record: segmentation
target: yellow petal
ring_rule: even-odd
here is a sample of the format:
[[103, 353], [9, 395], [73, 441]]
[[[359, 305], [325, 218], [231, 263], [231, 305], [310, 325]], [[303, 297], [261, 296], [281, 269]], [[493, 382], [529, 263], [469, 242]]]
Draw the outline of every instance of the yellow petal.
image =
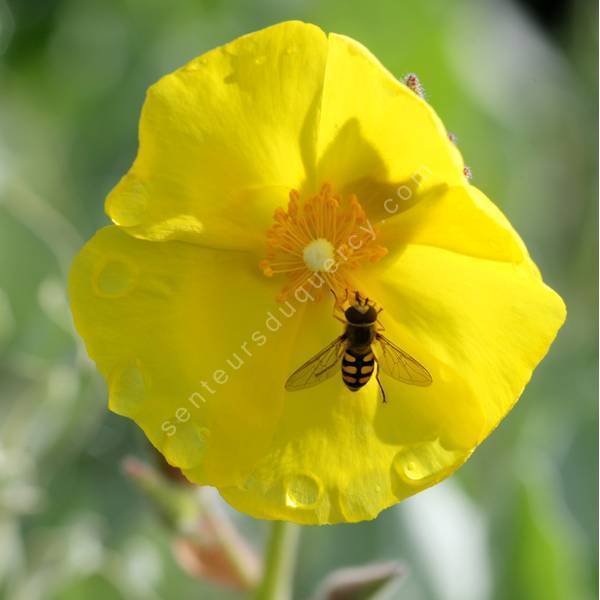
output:
[[135, 239], [113, 226], [101, 230], [84, 248], [74, 262], [70, 277], [70, 298], [76, 326], [84, 340], [89, 354], [108, 383], [111, 410], [134, 419], [170, 463], [180, 467], [196, 481], [216, 485], [238, 483], [256, 459], [264, 453], [281, 410], [284, 380], [270, 376], [270, 363], [289, 358], [288, 339], [285, 335], [271, 332], [265, 322], [276, 307], [277, 286], [260, 274], [252, 259], [246, 253], [209, 250], [196, 245], [177, 242], [154, 243]]
[[[566, 316], [563, 300], [543, 282], [529, 259], [520, 264], [479, 259], [429, 246], [409, 245], [406, 250], [377, 274], [377, 278], [370, 278], [370, 291], [379, 299], [385, 310], [381, 317], [391, 337], [401, 343], [404, 338], [416, 340], [415, 356], [423, 356], [428, 353], [435, 360], [442, 379], [459, 377], [463, 379], [477, 399], [485, 418], [481, 441], [507, 413], [520, 396], [534, 369], [546, 354]], [[454, 407], [460, 404], [461, 398], [447, 398]]]
[[[354, 522], [375, 518], [380, 511], [448, 476], [469, 456], [479, 434], [482, 421], [479, 407], [461, 381], [438, 381], [432, 390], [405, 386], [391, 380], [383, 380], [390, 401], [383, 405], [375, 379], [359, 392], [350, 392], [343, 385], [339, 376], [314, 389], [287, 395], [275, 438], [269, 450], [250, 475], [244, 485], [219, 488], [223, 497], [236, 508], [258, 518], [279, 519], [308, 524]], [[444, 403], [446, 398], [463, 397], [461, 405], [455, 408]]]
[[269, 228], [274, 208], [285, 204], [291, 187], [299, 188], [314, 161], [318, 102], [321, 91], [327, 51], [327, 38], [318, 27], [297, 22], [287, 22], [245, 36], [203, 55], [162, 79], [149, 89], [141, 117], [139, 152], [133, 167], [107, 198], [106, 209], [113, 221], [134, 236], [156, 240], [172, 239], [191, 240], [215, 247], [246, 248], [257, 244], [257, 234]]
[[379, 223], [380, 241], [391, 252], [401, 250], [408, 244], [414, 244], [438, 247], [465, 255], [492, 260], [520, 263], [529, 258], [525, 245], [501, 211], [477, 188], [467, 184], [451, 187], [439, 185], [421, 196], [420, 200], [408, 209], [404, 209], [402, 200], [396, 197], [385, 200], [384, 210], [387, 218]]
[[391, 75], [362, 45], [341, 35], [326, 36], [317, 26], [289, 21], [240, 38], [195, 59], [182, 68], [165, 77], [149, 89], [141, 116], [139, 153], [131, 169], [108, 196], [105, 209], [114, 222], [133, 236], [153, 240], [180, 239], [219, 248], [262, 248], [261, 234], [269, 227], [274, 208], [285, 205], [291, 188], [315, 191], [326, 181], [344, 193], [356, 193], [368, 212], [371, 202], [380, 205], [387, 196], [408, 189], [415, 197], [440, 183], [452, 185], [464, 182], [461, 157], [432, 108]]
[[[340, 374], [312, 389], [286, 394], [281, 416], [271, 445], [242, 486], [220, 487], [222, 496], [236, 508], [258, 518], [281, 519], [308, 524], [352, 522], [373, 518], [383, 509], [447, 476], [467, 458], [480, 437], [484, 420], [479, 403], [461, 377], [443, 378], [437, 376], [437, 364], [431, 355], [422, 353], [420, 357], [434, 373], [435, 382], [431, 389], [409, 386], [381, 376], [390, 402], [383, 404], [375, 378], [359, 392], [351, 392], [344, 387]], [[292, 354], [290, 370], [305, 361], [340, 333], [340, 326], [332, 323], [330, 305], [320, 303], [306, 306], [302, 327]], [[403, 339], [404, 346], [415, 353], [422, 350], [415, 340]], [[460, 404], [449, 402], [448, 398], [461, 398]]]
[[449, 141], [445, 128], [430, 106], [402, 83], [398, 82], [364, 46], [347, 37], [331, 33], [323, 94], [318, 146], [318, 179], [360, 195], [363, 206], [367, 199], [360, 192], [373, 193], [373, 184], [381, 183], [378, 196], [379, 204], [401, 185], [406, 185], [413, 191], [425, 191], [437, 183], [458, 184], [464, 181], [462, 159], [454, 144]]
[[[433, 384], [427, 388], [411, 387], [381, 375], [389, 403], [381, 404], [375, 380], [357, 393], [347, 392], [337, 377], [309, 391], [287, 394], [273, 443], [243, 486], [222, 487], [221, 493], [234, 507], [261, 518], [285, 519], [302, 523], [330, 523], [371, 519], [384, 508], [443, 479], [461, 465], [515, 403], [536, 366], [547, 351], [566, 314], [561, 300], [526, 265], [478, 259], [429, 246], [411, 245], [383, 272], [368, 280], [369, 289], [386, 309], [382, 316], [386, 335], [426, 366], [433, 376]], [[310, 307], [302, 337], [312, 339], [315, 350], [323, 343], [318, 307]]]

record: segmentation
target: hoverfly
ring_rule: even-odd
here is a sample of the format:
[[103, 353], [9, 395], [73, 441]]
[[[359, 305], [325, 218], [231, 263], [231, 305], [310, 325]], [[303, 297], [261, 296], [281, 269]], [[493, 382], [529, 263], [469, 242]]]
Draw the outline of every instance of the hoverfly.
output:
[[[375, 305], [355, 291], [355, 299], [344, 312], [343, 319], [334, 314], [335, 318], [346, 324], [344, 333], [300, 367], [288, 379], [284, 387], [289, 391], [295, 391], [311, 387], [321, 383], [335, 374], [341, 361], [341, 374], [343, 382], [350, 391], [357, 391], [368, 383], [374, 372], [382, 395], [383, 402], [386, 402], [386, 394], [379, 378], [379, 370], [400, 382], [420, 386], [429, 386], [432, 382], [432, 377], [425, 367], [381, 334], [382, 327], [377, 318], [382, 309], [376, 309]], [[380, 351], [377, 358], [373, 350], [373, 343], [378, 343]], [[336, 298], [335, 310], [339, 305]]]

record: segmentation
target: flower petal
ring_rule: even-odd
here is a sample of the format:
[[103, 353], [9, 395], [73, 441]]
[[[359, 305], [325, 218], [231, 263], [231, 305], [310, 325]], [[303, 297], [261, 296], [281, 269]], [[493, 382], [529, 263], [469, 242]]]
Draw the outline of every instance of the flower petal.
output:
[[[223, 497], [236, 508], [258, 518], [279, 519], [308, 524], [354, 522], [375, 518], [380, 511], [448, 476], [468, 458], [479, 436], [483, 420], [479, 406], [460, 382], [437, 381], [433, 390], [406, 386], [389, 379], [383, 379], [389, 403], [383, 405], [375, 379], [356, 393], [348, 391], [337, 376], [314, 390], [288, 395], [276, 435], [270, 448], [243, 485], [219, 488]], [[448, 399], [463, 398], [458, 407], [452, 407]]]
[[111, 410], [134, 419], [170, 463], [183, 469], [196, 482], [216, 485], [237, 483], [267, 447], [281, 410], [284, 379], [270, 375], [278, 361], [285, 362], [278, 372], [285, 370], [289, 359], [289, 337], [270, 332], [265, 321], [276, 306], [277, 285], [259, 274], [252, 256], [246, 253], [205, 249], [197, 245], [178, 242], [155, 243], [135, 239], [113, 226], [100, 230], [75, 260], [70, 277], [70, 296], [76, 327], [85, 341], [88, 352], [108, 384]]
[[518, 399], [537, 365], [546, 354], [566, 316], [566, 310], [562, 299], [542, 281], [536, 268], [528, 258], [521, 264], [480, 259], [430, 246], [410, 245], [370, 281], [370, 290], [386, 310], [381, 316], [391, 338], [401, 342], [407, 336], [419, 342], [415, 347], [416, 356], [428, 354], [435, 358], [444, 377], [461, 377], [477, 399], [485, 416], [485, 424], [480, 441], [496, 426]]
[[388, 218], [379, 223], [381, 243], [386, 246], [391, 253], [402, 250], [408, 244], [415, 244], [433, 246], [474, 257], [507, 262], [521, 263], [528, 259], [528, 253], [524, 244], [502, 212], [478, 189], [470, 185], [450, 186], [437, 186], [421, 197], [420, 201], [403, 211], [402, 200], [398, 198], [388, 199], [385, 206]]
[[[384, 405], [374, 378], [359, 392], [349, 392], [341, 382], [341, 374], [312, 389], [287, 394], [276, 432], [270, 447], [242, 486], [220, 487], [222, 496], [236, 508], [258, 518], [281, 519], [308, 524], [351, 522], [374, 518], [381, 510], [449, 475], [469, 456], [480, 437], [484, 418], [478, 401], [461, 377], [439, 377], [435, 357], [422, 351], [415, 340], [402, 339], [403, 346], [420, 358], [434, 374], [434, 384], [429, 388], [409, 386], [381, 376], [389, 401]], [[330, 307], [325, 302], [305, 307], [302, 332], [298, 337], [301, 347], [293, 350], [291, 366], [297, 366], [311, 356], [304, 353], [308, 345], [315, 353], [337, 334], [331, 324]]]
[[[469, 457], [478, 444], [493, 430], [517, 400], [535, 368], [546, 353], [566, 314], [562, 300], [540, 280], [527, 259], [520, 265], [481, 259], [425, 245], [410, 245], [389, 265], [365, 280], [369, 293], [385, 307], [382, 320], [386, 328], [385, 335], [422, 363], [432, 373], [433, 385], [423, 388], [404, 385], [381, 374], [389, 403], [382, 405], [375, 380], [357, 393], [347, 392], [337, 378], [308, 391], [286, 396], [274, 441], [243, 486], [222, 487], [221, 493], [234, 507], [260, 518], [284, 519], [308, 524], [366, 520], [375, 517], [381, 510], [447, 477]], [[309, 313], [302, 336], [315, 338], [314, 347], [323, 342], [321, 333], [308, 325], [321, 319]]]
[[175, 239], [194, 241], [213, 247], [247, 248], [256, 244], [256, 234], [269, 228], [274, 208], [285, 204], [290, 187], [299, 188], [314, 161], [318, 103], [322, 87], [327, 51], [327, 37], [318, 27], [298, 22], [286, 22], [243, 37], [203, 55], [162, 79], [149, 89], [140, 124], [140, 145], [138, 155], [130, 171], [109, 195], [105, 208], [113, 221], [135, 236], [154, 240]]
[[[379, 187], [378, 200], [380, 204], [400, 185], [406, 185], [415, 190], [425, 191], [437, 183], [458, 184], [464, 181], [462, 159], [455, 145], [451, 143], [443, 125], [431, 107], [392, 75], [364, 46], [345, 36], [330, 34], [329, 48], [323, 93], [318, 145], [318, 179], [353, 193], [371, 194]], [[370, 199], [359, 194], [363, 206]]]

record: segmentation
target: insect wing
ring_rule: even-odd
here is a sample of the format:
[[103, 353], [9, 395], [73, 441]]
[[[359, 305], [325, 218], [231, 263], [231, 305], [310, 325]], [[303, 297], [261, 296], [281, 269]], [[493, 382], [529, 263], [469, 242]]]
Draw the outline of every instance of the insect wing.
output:
[[296, 391], [314, 386], [324, 381], [333, 375], [338, 371], [337, 367], [341, 359], [346, 346], [346, 337], [343, 335], [336, 339], [320, 352], [296, 370], [287, 380], [285, 387], [288, 391]]
[[382, 371], [391, 377], [401, 382], [419, 386], [429, 386], [432, 382], [432, 377], [426, 368], [408, 354], [402, 350], [381, 334], [377, 334], [377, 339], [381, 351], [378, 360], [379, 365]]

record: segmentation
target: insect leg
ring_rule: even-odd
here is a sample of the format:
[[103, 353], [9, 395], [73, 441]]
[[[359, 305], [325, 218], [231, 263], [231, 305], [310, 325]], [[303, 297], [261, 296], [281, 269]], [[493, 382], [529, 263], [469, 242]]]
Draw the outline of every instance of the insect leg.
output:
[[332, 316], [339, 321], [346, 325], [347, 325], [347, 320], [343, 318], [342, 318], [336, 314], [336, 310], [337, 306], [335, 304], [334, 306]]
[[333, 307], [332, 316], [339, 321], [345, 324], [347, 324], [346, 318], [345, 320], [337, 315], [336, 314], [336, 309], [342, 311], [342, 309], [337, 297], [333, 289], [329, 288], [334, 297], [335, 301]]
[[377, 382], [381, 393], [383, 403], [387, 403], [385, 391], [379, 377], [380, 371], [380, 366], [378, 361], [376, 361], [377, 366], [376, 379]]

